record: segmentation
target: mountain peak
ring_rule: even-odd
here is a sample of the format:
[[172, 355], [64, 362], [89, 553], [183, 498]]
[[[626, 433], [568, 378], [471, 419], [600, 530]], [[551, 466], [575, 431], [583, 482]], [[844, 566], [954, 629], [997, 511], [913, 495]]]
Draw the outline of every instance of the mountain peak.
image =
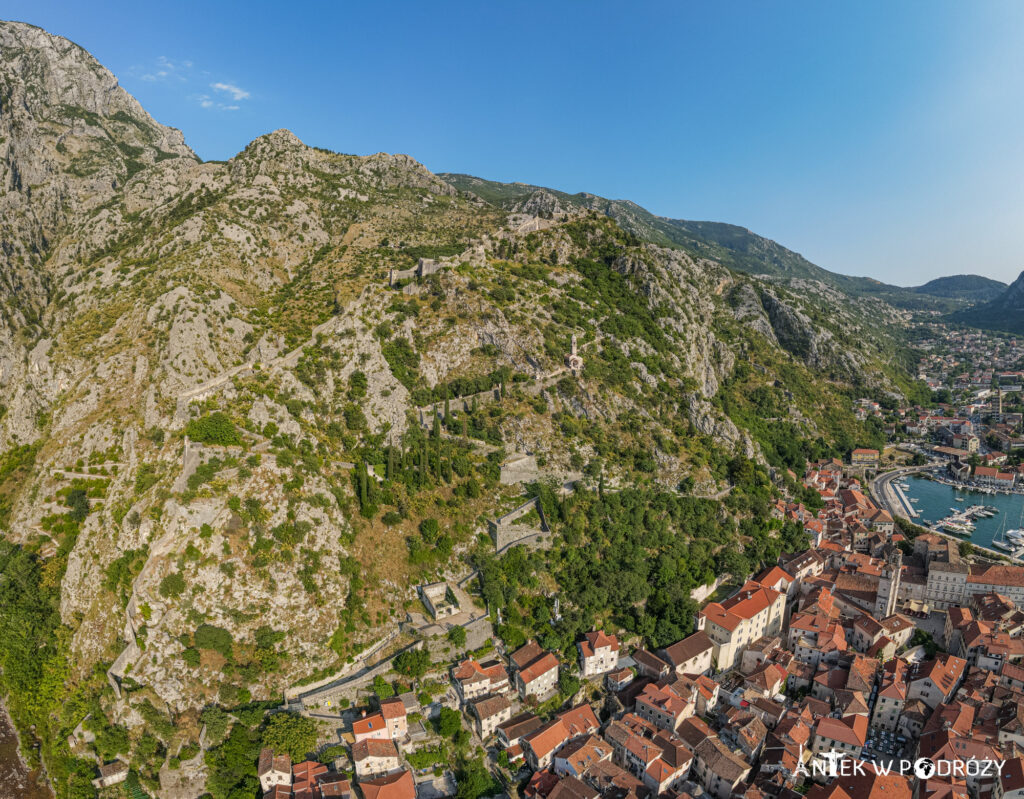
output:
[[195, 158], [179, 130], [160, 125], [145, 111], [135, 98], [121, 87], [115, 76], [79, 45], [26, 23], [0, 20], [0, 49], [4, 54], [0, 67], [0, 81], [4, 87], [3, 105], [8, 114], [27, 114], [37, 122], [53, 122], [103, 128], [102, 121], [118, 121], [129, 126], [123, 132], [124, 144], [135, 146], [143, 143], [172, 155]]

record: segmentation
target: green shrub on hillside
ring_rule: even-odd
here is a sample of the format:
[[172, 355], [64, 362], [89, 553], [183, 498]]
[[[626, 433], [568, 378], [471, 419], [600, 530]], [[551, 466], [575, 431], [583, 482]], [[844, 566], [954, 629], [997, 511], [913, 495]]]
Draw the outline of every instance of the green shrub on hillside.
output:
[[210, 649], [218, 652], [226, 658], [230, 659], [232, 655], [232, 648], [233, 640], [230, 632], [222, 628], [208, 624], [202, 624], [196, 630], [194, 636], [195, 646], [200, 649]]
[[242, 443], [241, 438], [235, 426], [224, 412], [217, 411], [190, 421], [185, 429], [185, 434], [192, 440], [197, 442], [222, 446], [236, 446]]

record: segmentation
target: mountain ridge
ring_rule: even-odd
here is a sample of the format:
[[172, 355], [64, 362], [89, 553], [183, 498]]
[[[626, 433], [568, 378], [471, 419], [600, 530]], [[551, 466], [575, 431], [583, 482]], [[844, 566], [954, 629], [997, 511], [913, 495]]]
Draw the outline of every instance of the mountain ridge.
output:
[[1015, 281], [1004, 288], [1002, 292], [987, 301], [953, 313], [950, 317], [951, 321], [991, 330], [1024, 335], [1024, 270]]
[[[518, 182], [502, 183], [462, 173], [438, 173], [459, 189], [472, 192], [486, 201], [512, 210], [545, 213], [565, 212], [569, 206], [586, 207], [606, 214], [640, 237], [653, 243], [683, 248], [695, 257], [708, 257], [738, 271], [787, 279], [796, 278], [817, 280], [848, 293], [884, 299], [900, 307], [919, 309], [930, 306], [949, 310], [940, 303], [931, 303], [924, 297], [965, 302], [979, 299], [973, 292], [958, 293], [947, 289], [937, 293], [928, 287], [936, 281], [917, 287], [904, 287], [887, 284], [869, 277], [846, 275], [829, 271], [811, 262], [800, 254], [743, 226], [723, 222], [683, 220], [654, 214], [631, 200], [610, 200], [587, 192], [569, 193], [532, 184]], [[990, 280], [981, 276], [967, 276], [982, 282]]]

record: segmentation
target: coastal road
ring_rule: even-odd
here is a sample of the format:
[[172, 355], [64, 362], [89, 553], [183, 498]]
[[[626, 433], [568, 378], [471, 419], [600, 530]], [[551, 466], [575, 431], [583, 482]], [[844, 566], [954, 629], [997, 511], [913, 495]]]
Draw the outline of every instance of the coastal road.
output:
[[[912, 473], [924, 471], [942, 465], [942, 461], [930, 463], [924, 466], [903, 468], [881, 474], [871, 481], [870, 490], [873, 498], [878, 506], [888, 511], [894, 518], [898, 515], [907, 519], [907, 515], [891, 486], [893, 481]], [[974, 550], [973, 557], [976, 562], [980, 557], [991, 562], [1008, 562], [1020, 564], [1024, 561], [990, 547], [971, 541]], [[934, 534], [959, 543], [964, 543], [961, 539], [935, 528], [912, 519], [912, 522], [928, 529]]]
[[908, 518], [906, 511], [892, 489], [891, 483], [906, 476], [933, 468], [938, 464], [933, 462], [926, 465], [901, 468], [878, 475], [870, 482], [870, 493], [878, 506], [887, 511], [894, 517], [898, 515], [904, 518]]

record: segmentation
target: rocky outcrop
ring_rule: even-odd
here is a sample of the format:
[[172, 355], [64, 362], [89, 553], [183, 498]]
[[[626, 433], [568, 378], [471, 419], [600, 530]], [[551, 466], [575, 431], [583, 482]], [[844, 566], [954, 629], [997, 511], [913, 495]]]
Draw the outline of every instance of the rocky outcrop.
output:
[[570, 205], [563, 203], [559, 197], [546, 190], [537, 190], [511, 206], [510, 211], [515, 214], [537, 217], [544, 219], [550, 219], [570, 213], [574, 210]]

